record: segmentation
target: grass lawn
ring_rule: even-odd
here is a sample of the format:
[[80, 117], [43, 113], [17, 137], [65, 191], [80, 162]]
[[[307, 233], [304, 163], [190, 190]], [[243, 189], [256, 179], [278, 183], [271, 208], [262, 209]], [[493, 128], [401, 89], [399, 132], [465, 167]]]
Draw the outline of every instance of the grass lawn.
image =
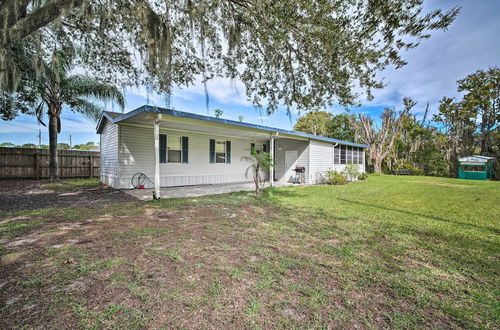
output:
[[0, 216], [1, 267], [0, 275], [0, 328], [26, 327], [61, 328], [139, 328], [144, 327], [163, 328], [268, 328], [272, 327], [321, 328], [500, 328], [500, 182], [485, 182], [423, 177], [370, 176], [368, 180], [343, 186], [318, 186], [269, 189], [259, 198], [248, 192], [200, 198], [117, 204], [96, 209], [56, 209], [4, 212]]

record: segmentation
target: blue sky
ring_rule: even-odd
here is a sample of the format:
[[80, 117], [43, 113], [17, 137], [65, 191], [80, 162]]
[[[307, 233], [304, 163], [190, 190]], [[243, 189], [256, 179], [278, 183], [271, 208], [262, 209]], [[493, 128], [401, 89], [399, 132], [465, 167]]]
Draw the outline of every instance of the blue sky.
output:
[[[500, 1], [496, 0], [459, 1], [443, 0], [425, 1], [426, 9], [440, 8], [447, 9], [457, 5], [462, 6], [462, 12], [446, 32], [434, 32], [429, 40], [424, 40], [419, 47], [402, 55], [409, 65], [397, 70], [389, 68], [379, 74], [387, 85], [384, 89], [375, 91], [373, 101], [367, 103], [366, 98], [360, 98], [363, 107], [351, 108], [351, 112], [378, 116], [384, 107], [400, 107], [402, 97], [408, 96], [419, 102], [415, 109], [416, 113], [423, 111], [427, 101], [431, 103], [431, 112], [435, 112], [439, 100], [444, 96], [458, 96], [456, 89], [456, 81], [477, 70], [500, 65], [500, 46], [498, 42], [500, 34]], [[210, 99], [210, 116], [216, 108], [222, 109], [224, 118], [238, 120], [238, 116], [244, 116], [244, 121], [287, 129], [291, 129], [297, 118], [297, 114], [293, 114], [291, 118], [287, 116], [284, 110], [280, 110], [269, 116], [260, 113], [246, 100], [244, 87], [241, 82], [224, 79], [217, 79], [208, 84]], [[37, 143], [38, 128], [42, 128], [42, 143], [48, 144], [48, 133], [45, 127], [37, 125], [35, 117], [20, 116], [9, 123], [0, 120], [0, 142], [11, 142], [16, 144]], [[68, 143], [70, 134], [74, 145], [90, 141], [99, 142], [99, 137], [95, 132], [95, 123], [66, 109], [62, 116], [62, 130], [58, 141]], [[171, 106], [179, 110], [202, 114], [206, 114], [204, 87], [199, 83], [189, 88], [175, 90], [171, 100]], [[126, 95], [126, 113], [144, 104], [164, 106], [165, 102], [162, 97], [150, 95], [143, 89], [130, 89]], [[340, 106], [325, 110], [335, 113], [344, 111]], [[113, 106], [109, 103], [108, 110], [113, 110]], [[115, 106], [114, 111], [120, 111]]]

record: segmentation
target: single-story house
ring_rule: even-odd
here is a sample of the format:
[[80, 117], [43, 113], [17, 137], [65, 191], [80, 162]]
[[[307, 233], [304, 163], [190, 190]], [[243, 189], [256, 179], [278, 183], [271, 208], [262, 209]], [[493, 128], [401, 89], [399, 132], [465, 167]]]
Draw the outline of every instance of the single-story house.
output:
[[97, 125], [97, 132], [100, 136], [101, 162], [100, 181], [115, 188], [132, 188], [131, 180], [134, 174], [140, 172], [145, 173], [152, 182], [148, 185], [158, 191], [160, 187], [247, 182], [252, 181], [251, 176], [246, 177], [245, 172], [249, 163], [241, 159], [243, 155], [250, 155], [252, 148], [258, 152], [269, 152], [275, 163], [274, 169], [266, 175], [271, 184], [278, 182], [292, 182], [295, 178], [294, 169], [298, 166], [305, 167], [304, 183], [310, 184], [319, 183], [326, 170], [342, 171], [347, 163], [357, 164], [361, 171], [365, 171], [365, 154], [366, 145], [276, 128], [145, 105], [127, 113], [104, 112]]

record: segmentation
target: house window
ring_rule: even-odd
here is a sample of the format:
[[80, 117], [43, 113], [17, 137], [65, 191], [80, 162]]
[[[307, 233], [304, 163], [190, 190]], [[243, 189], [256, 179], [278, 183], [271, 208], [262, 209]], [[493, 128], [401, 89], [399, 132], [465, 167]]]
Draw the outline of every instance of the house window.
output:
[[348, 164], [352, 164], [353, 162], [353, 147], [349, 147], [351, 146], [347, 147], [347, 159], [346, 163]]
[[171, 137], [167, 139], [168, 161], [168, 163], [181, 163], [182, 159], [182, 149], [181, 138], [179, 137]]
[[226, 141], [220, 140], [216, 140], [215, 149], [216, 163], [225, 163], [226, 161]]
[[231, 141], [220, 140], [210, 139], [209, 142], [209, 159], [211, 164], [216, 163], [222, 163], [231, 164]]
[[335, 146], [334, 151], [334, 164], [340, 164], [340, 145], [336, 145], [338, 146]]
[[346, 146], [344, 145], [342, 145], [340, 151], [340, 164], [346, 164]]
[[251, 153], [258, 153], [256, 154], [266, 153], [268, 152], [268, 148], [267, 144], [261, 144], [251, 143], [250, 149], [251, 151]]
[[188, 163], [188, 157], [189, 139], [187, 136], [179, 137], [169, 137], [165, 134], [159, 134], [159, 159], [160, 163]]

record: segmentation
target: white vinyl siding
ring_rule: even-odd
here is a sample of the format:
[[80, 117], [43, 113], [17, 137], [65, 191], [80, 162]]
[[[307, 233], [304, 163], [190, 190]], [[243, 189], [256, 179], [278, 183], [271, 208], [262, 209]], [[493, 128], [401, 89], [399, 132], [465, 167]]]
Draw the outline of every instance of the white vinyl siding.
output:
[[[309, 141], [289, 139], [275, 139], [275, 177], [277, 181], [285, 183], [286, 182], [293, 182], [296, 173], [292, 170], [297, 166], [303, 166], [306, 170], [305, 177], [307, 181], [309, 170]], [[287, 168], [285, 165], [285, 159], [286, 151], [297, 151], [297, 159], [293, 165]]]
[[[365, 172], [365, 167], [363, 163], [363, 149], [355, 147], [340, 145], [340, 144], [334, 149], [334, 143], [323, 142], [312, 140], [309, 148], [311, 157], [310, 161], [311, 167], [311, 176], [309, 182], [310, 184], [321, 183], [326, 171], [333, 170], [340, 172], [344, 171], [346, 164], [338, 164], [342, 157], [340, 150], [344, 147], [346, 151], [345, 158], [347, 163], [351, 162], [355, 163], [352, 159], [358, 159], [358, 153], [359, 155], [359, 164], [355, 164], [358, 166], [360, 172]], [[357, 152], [352, 150], [359, 150]], [[336, 150], [338, 154], [335, 154]]]
[[[160, 187], [206, 184], [213, 184], [251, 181], [251, 177], [246, 177], [245, 172], [250, 163], [241, 160], [242, 156], [250, 154], [250, 146], [251, 140], [247, 139], [210, 135], [184, 131], [180, 132], [160, 129], [160, 133], [168, 135], [168, 139], [178, 139], [182, 136], [187, 136], [189, 140], [189, 163], [160, 163]], [[154, 172], [154, 148], [153, 129], [134, 126], [120, 125], [120, 188], [131, 188], [130, 179], [136, 172], [144, 172], [153, 182]], [[232, 164], [219, 163], [210, 164], [209, 153], [209, 139], [231, 141]], [[149, 183], [146, 187], [152, 187]]]
[[[249, 156], [252, 144], [269, 146], [269, 140], [238, 137], [187, 131], [160, 129], [160, 134], [164, 134], [173, 141], [181, 141], [182, 135], [188, 138], [188, 163], [160, 163], [160, 187], [245, 182], [250, 182], [252, 177], [245, 177], [245, 172], [250, 163], [242, 161], [242, 156]], [[144, 172], [153, 182], [154, 178], [154, 145], [153, 128], [122, 124], [111, 124], [106, 118], [101, 131], [101, 181], [116, 188], [131, 188], [131, 178], [135, 173]], [[293, 182], [295, 175], [293, 169], [297, 166], [303, 166], [307, 170], [304, 176], [308, 184], [320, 183], [325, 172], [329, 170], [343, 171], [346, 164], [337, 164], [342, 158], [340, 152], [335, 155], [333, 147], [335, 143], [313, 140], [308, 140], [280, 137], [275, 139], [275, 179], [280, 182]], [[231, 164], [221, 163], [210, 163], [210, 139], [231, 142]], [[354, 159], [363, 163], [362, 155], [364, 150], [360, 149], [357, 156], [354, 152]], [[360, 171], [365, 171], [365, 164], [359, 164]], [[146, 187], [151, 188], [152, 184], [147, 182]], [[284, 163], [288, 159], [288, 166]]]
[[113, 124], [108, 120], [104, 118], [105, 122], [100, 135], [100, 179], [102, 183], [112, 186], [116, 186], [115, 181], [119, 178], [118, 163], [118, 142], [119, 128], [117, 124]]
[[309, 179], [310, 183], [321, 183], [324, 176], [326, 172], [333, 169], [333, 159], [334, 155], [333, 144], [324, 142], [315, 141], [311, 141], [309, 149], [310, 151], [311, 162], [310, 160], [311, 168], [310, 173], [311, 175]]

